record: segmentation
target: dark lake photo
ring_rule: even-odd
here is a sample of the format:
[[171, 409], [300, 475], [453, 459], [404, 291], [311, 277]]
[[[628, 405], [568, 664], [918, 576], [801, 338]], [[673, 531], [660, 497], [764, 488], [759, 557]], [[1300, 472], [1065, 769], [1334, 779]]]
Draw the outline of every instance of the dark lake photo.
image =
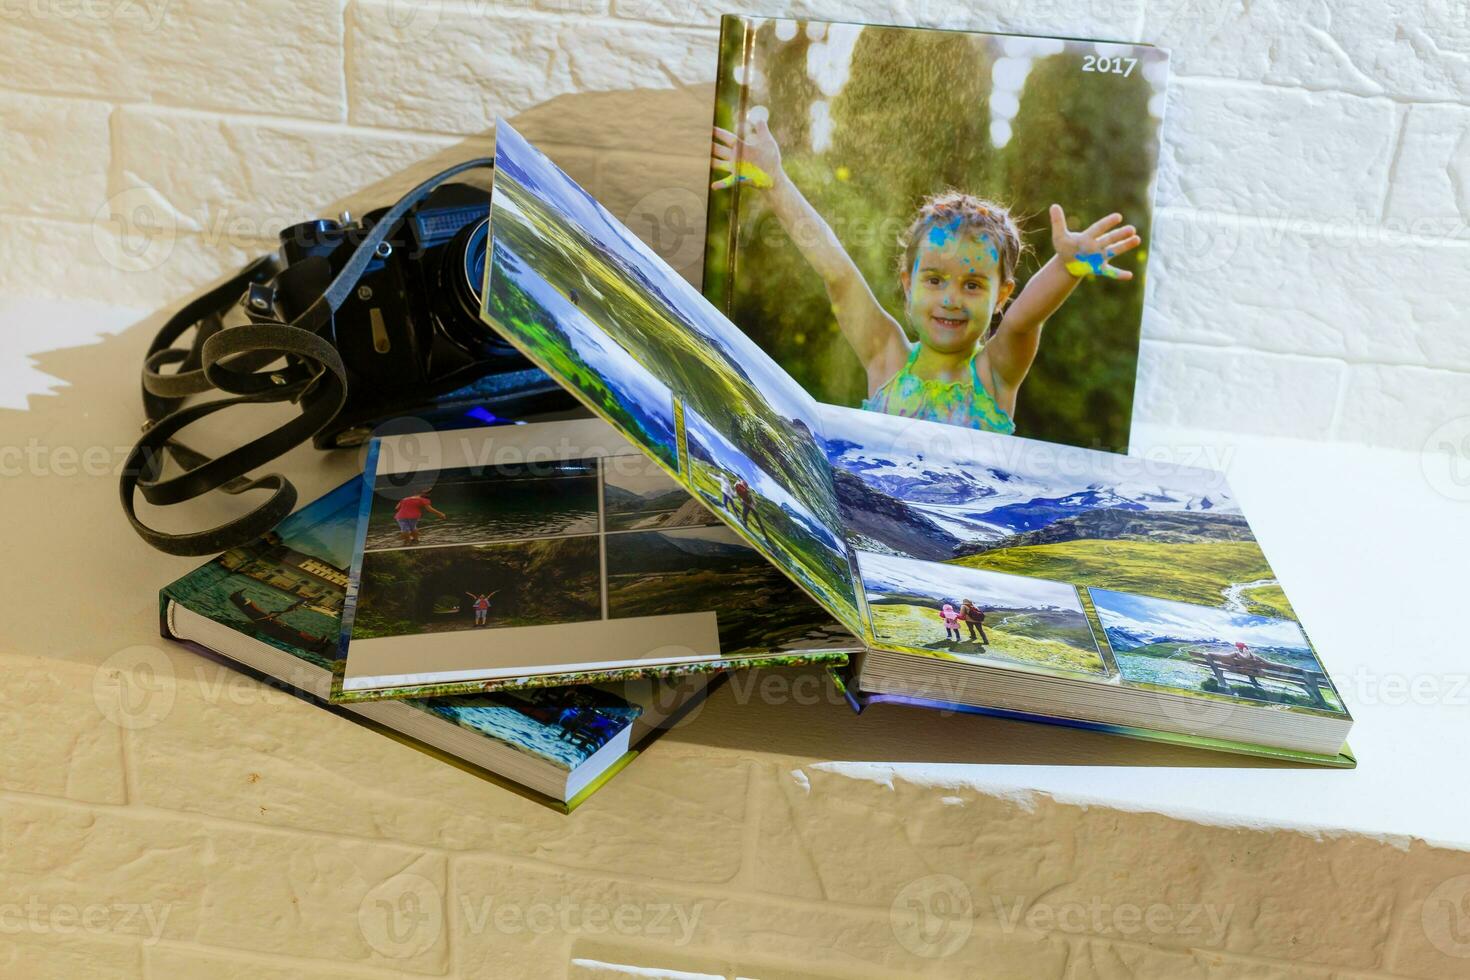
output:
[[370, 516], [364, 550], [404, 547], [449, 545], [591, 533], [598, 531], [598, 480], [595, 460], [523, 463], [443, 471], [429, 484], [395, 486], [390, 477], [380, 477]]

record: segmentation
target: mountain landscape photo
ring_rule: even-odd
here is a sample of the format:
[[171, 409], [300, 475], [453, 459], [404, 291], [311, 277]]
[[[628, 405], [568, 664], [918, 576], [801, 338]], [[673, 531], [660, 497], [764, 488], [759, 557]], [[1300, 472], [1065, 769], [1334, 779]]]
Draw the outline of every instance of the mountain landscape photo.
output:
[[[858, 561], [875, 639], [880, 647], [960, 660], [991, 658], [1068, 671], [1105, 674], [1107, 670], [1076, 588], [1062, 583], [982, 571], [952, 565], [859, 551]], [[946, 604], [958, 611], [967, 599], [984, 613], [984, 622], [973, 632], [961, 622], [957, 640], [946, 634], [942, 612]]]
[[[687, 406], [693, 408], [822, 521], [835, 524], [838, 518], [826, 460], [814, 432], [819, 407], [806, 393], [702, 296], [544, 156], [506, 125], [496, 143], [498, 174], [504, 178], [492, 201], [491, 233], [496, 264], [506, 251], [546, 287], [534, 296], [565, 327], [578, 326], [575, 336], [523, 329], [524, 317], [506, 322], [500, 298], [487, 295], [485, 315], [529, 350], [549, 373], [593, 394], [598, 385], [583, 374], [608, 370], [599, 358], [576, 358], [574, 352], [546, 349], [568, 343], [607, 349], [611, 364], [629, 359]], [[493, 266], [489, 289], [493, 292], [500, 268]]]
[[1298, 622], [1093, 588], [1088, 592], [1124, 681], [1294, 707], [1343, 712], [1343, 706]]
[[[858, 623], [854, 584], [846, 547], [835, 531], [823, 523], [780, 483], [686, 404], [683, 415], [689, 481], [704, 503], [733, 526], [737, 527], [817, 597], [842, 614], [843, 622]], [[748, 513], [733, 487], [742, 479], [749, 487], [751, 504]]]
[[608, 531], [707, 526], [721, 523], [714, 515], [651, 460], [642, 456], [622, 456], [603, 460], [603, 486], [605, 525]]
[[930, 440], [933, 424], [846, 409], [830, 409], [823, 413], [824, 440], [850, 542], [858, 548], [1064, 582], [1115, 589], [1288, 618], [1294, 616], [1258, 543], [1221, 474], [980, 432], [943, 430], [943, 438]]

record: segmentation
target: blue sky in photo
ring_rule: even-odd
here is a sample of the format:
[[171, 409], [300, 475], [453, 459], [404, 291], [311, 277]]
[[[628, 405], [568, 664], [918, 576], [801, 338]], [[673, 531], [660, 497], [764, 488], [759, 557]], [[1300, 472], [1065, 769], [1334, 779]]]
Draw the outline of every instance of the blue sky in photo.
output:
[[345, 569], [351, 564], [354, 547], [362, 484], [362, 477], [356, 477], [285, 518], [275, 530], [291, 548], [320, 559], [338, 568]]
[[956, 604], [969, 598], [982, 608], [1059, 609], [1084, 613], [1075, 588], [1068, 584], [904, 557], [857, 551], [858, 564], [866, 594], [875, 599], [892, 593], [915, 593], [930, 596], [936, 604], [948, 601]]
[[1311, 653], [1303, 631], [1295, 622], [1168, 600], [1092, 588], [1089, 592], [1104, 629], [1124, 628], [1137, 635], [1167, 637], [1201, 643], [1233, 644], [1238, 640], [1252, 647], [1274, 647]]

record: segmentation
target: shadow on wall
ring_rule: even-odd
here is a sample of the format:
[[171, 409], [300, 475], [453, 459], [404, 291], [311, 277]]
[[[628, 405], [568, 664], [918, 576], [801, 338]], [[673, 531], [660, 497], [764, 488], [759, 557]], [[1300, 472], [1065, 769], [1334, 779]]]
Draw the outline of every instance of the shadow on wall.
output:
[[[142, 416], [137, 369], [154, 332], [187, 297], [179, 296], [141, 322], [92, 344], [36, 354], [37, 368], [67, 384], [54, 393], [31, 398], [29, 411], [0, 409], [0, 469], [9, 521], [6, 540], [10, 556], [26, 556], [27, 573], [8, 575], [0, 600], [0, 649], [100, 664], [139, 644], [164, 650], [181, 678], [207, 669], [192, 655], [157, 638], [157, 589], [201, 562], [155, 553], [134, 535], [117, 507], [116, 470], [137, 436]], [[856, 719], [818, 676], [807, 678], [808, 694], [774, 698], [750, 693], [753, 674], [736, 674], [694, 721], [671, 736], [680, 741], [825, 759], [1065, 765], [1265, 766], [1269, 763], [989, 718], [881, 706]], [[560, 97], [513, 117], [512, 122], [697, 285], [700, 274], [712, 85], [657, 91], [632, 91]], [[357, 213], [392, 200], [413, 184], [455, 162], [492, 150], [488, 133], [317, 208], [315, 214]], [[288, 474], [306, 502], [361, 471], [360, 452], [323, 453], [306, 444], [267, 468]], [[284, 406], [252, 406], [248, 411], [222, 414], [186, 434], [188, 443], [216, 453], [279, 425], [290, 413]], [[164, 530], [218, 523], [247, 509], [237, 501], [212, 497], [161, 513], [139, 502], [142, 519]], [[122, 280], [131, 275], [91, 256], [100, 272], [87, 297], [101, 299], [140, 293]], [[45, 342], [47, 322], [7, 323]], [[640, 151], [646, 146], [661, 147], [656, 157]]]
[[[713, 84], [667, 89], [565, 95], [509, 118], [513, 125], [697, 287], [701, 276]], [[345, 207], [358, 213], [365, 207], [392, 201], [417, 182], [470, 155], [493, 155], [493, 135], [487, 133], [359, 190], [324, 208], [323, 214], [335, 214]]]
[[[138, 374], [147, 345], [169, 315], [275, 243], [263, 240], [210, 259], [214, 271], [198, 276], [200, 244], [180, 235], [163, 268], [130, 270], [103, 246], [88, 244], [75, 255], [56, 256], [56, 281], [37, 284], [35, 292], [77, 302], [77, 319], [89, 322], [62, 332], [70, 337], [103, 334], [96, 343], [45, 351], [48, 338], [57, 335], [53, 305], [24, 301], [8, 304], [6, 329], [27, 338], [16, 354], [29, 354], [37, 370], [65, 384], [49, 394], [31, 395], [27, 412], [0, 408], [0, 477], [13, 520], [6, 539], [10, 555], [44, 556], [44, 568], [9, 577], [0, 598], [0, 649], [100, 663], [121, 648], [157, 637], [157, 588], [199, 564], [199, 560], [159, 555], [136, 538], [117, 506], [116, 471], [137, 437], [142, 418]], [[639, 90], [558, 97], [511, 118], [511, 122], [697, 283], [700, 275], [712, 84], [668, 90]], [[332, 200], [304, 202], [300, 220], [383, 206], [438, 170], [472, 157], [493, 155], [493, 133], [468, 139], [381, 180]], [[185, 441], [206, 452], [220, 452], [276, 427], [292, 415], [290, 407], [274, 405], [220, 413], [185, 432]], [[287, 473], [306, 502], [360, 471], [361, 459], [355, 451], [320, 452], [306, 444], [263, 470]], [[164, 531], [203, 527], [244, 512], [249, 507], [218, 494], [161, 512], [138, 500], [141, 518]], [[151, 290], [160, 309], [115, 334], [96, 303], [136, 307]], [[197, 284], [191, 292], [177, 287], [182, 280]], [[650, 145], [661, 148], [657, 157], [641, 151]], [[135, 250], [147, 264], [147, 246]]]

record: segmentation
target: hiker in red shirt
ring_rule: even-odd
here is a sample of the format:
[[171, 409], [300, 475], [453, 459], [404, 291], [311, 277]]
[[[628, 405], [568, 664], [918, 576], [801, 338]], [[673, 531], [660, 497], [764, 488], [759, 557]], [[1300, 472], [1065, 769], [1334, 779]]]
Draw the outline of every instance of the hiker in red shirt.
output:
[[442, 519], [447, 515], [432, 506], [428, 490], [421, 493], [407, 497], [400, 501], [395, 512], [395, 519], [399, 528], [399, 535], [403, 546], [419, 542], [417, 529], [418, 523], [425, 510]]
[[734, 486], [735, 495], [740, 499], [742, 507], [740, 517], [741, 523], [749, 527], [749, 518], [753, 513], [756, 523], [760, 528], [762, 536], [767, 536], [765, 527], [758, 511], [753, 509], [755, 501], [755, 494], [745, 479], [741, 477]]

